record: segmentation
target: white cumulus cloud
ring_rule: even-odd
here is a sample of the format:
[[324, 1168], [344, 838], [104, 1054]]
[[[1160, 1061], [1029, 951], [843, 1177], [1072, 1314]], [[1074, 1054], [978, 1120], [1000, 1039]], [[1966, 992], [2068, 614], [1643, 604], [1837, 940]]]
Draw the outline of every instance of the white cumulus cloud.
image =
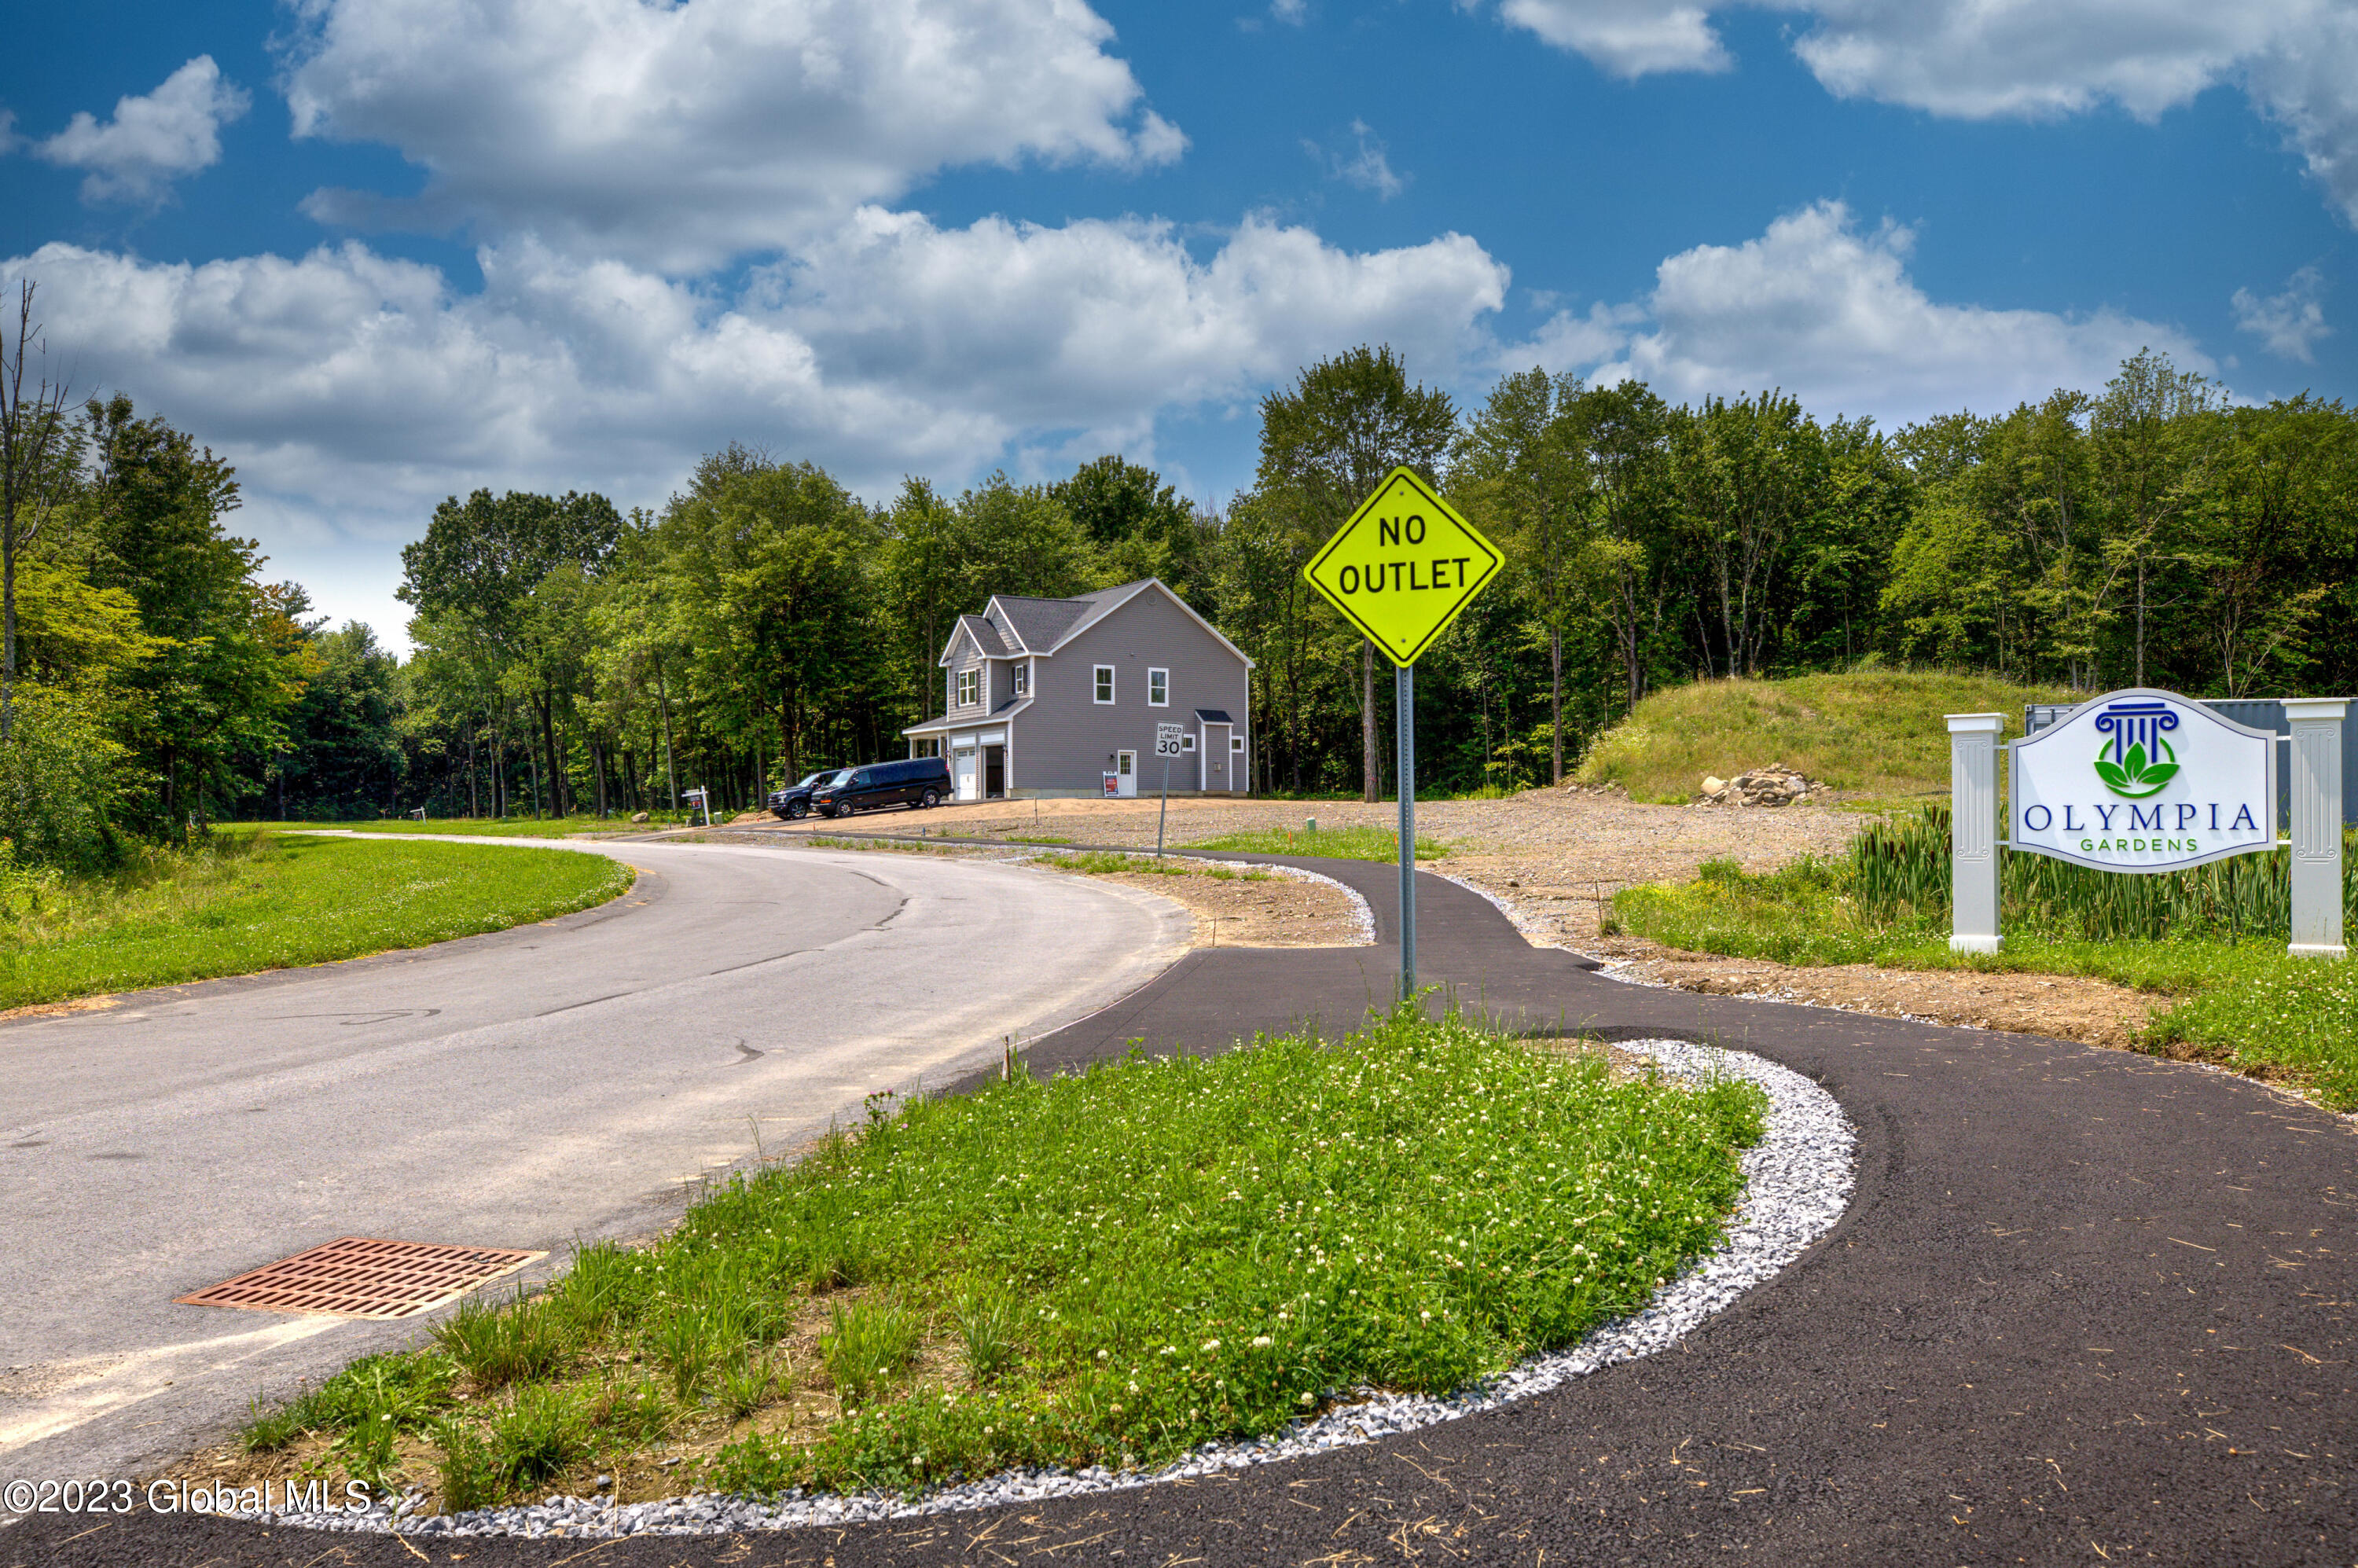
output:
[[161, 198], [172, 180], [210, 167], [221, 159], [220, 126], [242, 117], [251, 106], [250, 95], [224, 79], [211, 55], [199, 55], [177, 70], [150, 94], [121, 96], [111, 119], [102, 123], [87, 111], [75, 114], [64, 129], [35, 145], [35, 155], [56, 166], [86, 170], [80, 195], [89, 204], [108, 200], [152, 201]]
[[1525, 28], [1552, 46], [1581, 54], [1614, 74], [1633, 78], [1651, 73], [1691, 70], [1715, 71], [1727, 70], [1733, 62], [1709, 22], [1709, 4], [1659, 3], [1655, 0], [1503, 0], [1501, 15], [1511, 25]]
[[2358, 225], [2358, 11], [2342, 0], [1501, 0], [1501, 18], [1617, 74], [1725, 70], [1731, 62], [1711, 19], [1746, 2], [1802, 17], [1792, 49], [1828, 91], [1962, 118], [2051, 118], [2113, 104], [2147, 122], [2221, 82], [2241, 86], [2258, 110], [2277, 124], [2342, 212]]
[[677, 273], [706, 270], [739, 254], [791, 248], [866, 203], [893, 200], [944, 167], [1033, 159], [1134, 168], [1173, 161], [1185, 146], [1183, 133], [1147, 107], [1129, 66], [1108, 51], [1113, 29], [1081, 0], [702, 0], [673, 5], [637, 0], [296, 0], [299, 21], [287, 85], [297, 135], [386, 143], [426, 171], [425, 189], [412, 198], [330, 189], [314, 194], [307, 209], [320, 219], [361, 226], [468, 226], [490, 240], [528, 232], [568, 253], [614, 254]]
[[908, 471], [957, 482], [1001, 460], [1012, 444], [1065, 431], [1140, 434], [1163, 411], [1248, 397], [1313, 358], [1363, 341], [1390, 341], [1434, 373], [1453, 373], [1483, 351], [1482, 321], [1503, 303], [1507, 270], [1463, 235], [1379, 253], [1345, 253], [1303, 229], [1252, 219], [1202, 261], [1160, 223], [1086, 222], [1049, 230], [995, 220], [944, 230], [917, 216], [864, 208], [845, 229], [726, 297], [623, 261], [577, 259], [528, 238], [480, 250], [483, 290], [459, 294], [437, 268], [383, 256], [356, 241], [293, 259], [265, 255], [189, 265], [53, 243], [0, 269], [38, 279], [50, 341], [72, 345], [84, 381], [121, 387], [222, 450], [273, 504], [362, 535], [411, 535], [440, 496], [482, 485], [603, 489], [622, 502], [659, 502], [699, 452], [732, 437], [821, 462], [869, 493], [882, 493]]
[[2305, 363], [2313, 362], [2313, 344], [2332, 333], [2325, 322], [2321, 301], [2323, 277], [2315, 266], [2305, 266], [2293, 273], [2283, 291], [2266, 297], [2255, 296], [2249, 289], [2238, 288], [2230, 301], [2237, 329], [2259, 337], [2271, 352]]
[[1701, 245], [1670, 257], [1658, 267], [1655, 289], [1643, 300], [1555, 317], [1531, 342], [1501, 353], [1501, 362], [1583, 371], [1600, 383], [1636, 376], [1673, 400], [1782, 388], [1819, 414], [1873, 415], [1886, 426], [1964, 406], [1989, 413], [2039, 399], [2058, 387], [2097, 388], [2115, 373], [2119, 362], [2147, 346], [2170, 353], [2183, 368], [2210, 373], [2213, 362], [2175, 329], [2102, 310], [2082, 317], [1942, 303], [1930, 298], [1907, 273], [1913, 232], [1892, 223], [1864, 231], [1842, 203], [1827, 200], [1776, 220], [1762, 236], [1734, 246]]

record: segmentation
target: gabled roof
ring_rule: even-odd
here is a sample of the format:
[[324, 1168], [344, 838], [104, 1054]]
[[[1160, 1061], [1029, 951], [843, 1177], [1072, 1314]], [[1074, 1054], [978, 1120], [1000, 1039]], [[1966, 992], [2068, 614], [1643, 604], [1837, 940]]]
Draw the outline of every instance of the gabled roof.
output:
[[1071, 624], [1087, 611], [1090, 598], [1048, 599], [1001, 594], [992, 596], [990, 604], [998, 609], [1006, 623], [1014, 632], [1018, 652], [1037, 653], [1051, 649]]
[[1011, 648], [993, 623], [979, 616], [962, 615], [937, 664], [947, 665], [959, 633], [971, 631], [979, 649], [987, 656], [1048, 655], [1144, 592], [1154, 591], [1163, 595], [1250, 669], [1255, 662], [1159, 579], [1151, 578], [1063, 600], [995, 594], [990, 601], [1018, 639]]
[[979, 652], [988, 657], [1005, 657], [1010, 652], [996, 627], [981, 616], [963, 614], [958, 617], [950, 638], [937, 662], [941, 665], [947, 665], [960, 634], [971, 637]]
[[1249, 668], [1255, 667], [1255, 662], [1158, 579], [1150, 578], [1082, 597], [1094, 604], [1058, 638], [1058, 645], [1070, 641], [1149, 589], [1160, 593]]

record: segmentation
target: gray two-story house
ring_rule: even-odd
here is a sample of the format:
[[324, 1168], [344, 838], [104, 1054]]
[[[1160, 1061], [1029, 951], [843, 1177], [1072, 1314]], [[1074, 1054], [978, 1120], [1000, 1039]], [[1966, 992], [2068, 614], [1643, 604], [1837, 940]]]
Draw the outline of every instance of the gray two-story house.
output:
[[995, 595], [980, 614], [961, 615], [938, 662], [945, 674], [946, 716], [904, 730], [912, 756], [939, 754], [948, 759], [957, 799], [1152, 794], [1162, 787], [1163, 769], [1154, 752], [1159, 724], [1181, 725], [1183, 751], [1171, 762], [1170, 787], [1175, 793], [1245, 793], [1249, 780], [1249, 694], [1252, 661], [1159, 580], [1150, 579], [1065, 600]]

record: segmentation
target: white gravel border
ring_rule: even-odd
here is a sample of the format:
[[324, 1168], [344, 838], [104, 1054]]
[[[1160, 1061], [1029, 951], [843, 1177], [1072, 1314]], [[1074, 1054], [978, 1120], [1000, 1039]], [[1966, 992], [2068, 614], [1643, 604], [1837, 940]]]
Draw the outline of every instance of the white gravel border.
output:
[[1671, 1074], [1699, 1080], [1720, 1075], [1758, 1083], [1769, 1099], [1763, 1137], [1740, 1161], [1747, 1183], [1722, 1245], [1665, 1287], [1640, 1312], [1601, 1327], [1573, 1346], [1533, 1357], [1474, 1389], [1448, 1398], [1357, 1390], [1363, 1398], [1295, 1422], [1283, 1435], [1205, 1447], [1157, 1472], [1031, 1470], [1010, 1472], [908, 1498], [890, 1494], [785, 1494], [774, 1503], [714, 1493], [618, 1506], [597, 1499], [565, 1498], [449, 1516], [416, 1517], [417, 1495], [357, 1514], [252, 1514], [240, 1517], [326, 1530], [385, 1531], [438, 1538], [502, 1535], [595, 1539], [644, 1534], [677, 1535], [851, 1524], [1129, 1489], [1289, 1459], [1414, 1431], [1548, 1391], [1609, 1365], [1660, 1352], [1791, 1262], [1840, 1219], [1854, 1186], [1855, 1130], [1832, 1096], [1804, 1076], [1755, 1054], [1665, 1039], [1616, 1043], [1620, 1049], [1650, 1056]]

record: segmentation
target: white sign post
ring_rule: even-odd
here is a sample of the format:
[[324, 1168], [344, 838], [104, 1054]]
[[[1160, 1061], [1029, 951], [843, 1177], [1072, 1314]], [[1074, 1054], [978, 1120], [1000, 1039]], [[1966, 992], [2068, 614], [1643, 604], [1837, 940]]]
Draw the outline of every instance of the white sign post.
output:
[[1952, 932], [1949, 946], [1955, 952], [1997, 953], [2002, 946], [1999, 925], [1999, 866], [1996, 836], [1996, 741], [2005, 719], [1998, 714], [1947, 715], [1952, 741]]
[[1160, 722], [1157, 726], [1155, 751], [1163, 761], [1162, 802], [1159, 809], [1157, 853], [1158, 860], [1163, 857], [1164, 826], [1167, 821], [1168, 785], [1171, 764], [1184, 752], [1184, 726], [1174, 722]]
[[[2010, 743], [2009, 831], [2005, 840], [1996, 838], [1995, 744], [2004, 719], [1996, 714], [1948, 715], [1952, 753], [1952, 951], [1994, 953], [2000, 950], [1998, 849], [2003, 846], [2115, 873], [2156, 874], [2279, 848], [2276, 816], [2277, 739], [2172, 692], [2131, 687], [2083, 702], [2038, 734]], [[2291, 954], [2303, 957], [2344, 957], [2342, 915], [2341, 729], [2347, 699], [2287, 700], [2293, 729]]]
[[2292, 956], [2340, 959], [2347, 957], [2343, 925], [2342, 730], [2348, 705], [2347, 698], [2286, 699], [2282, 706], [2290, 728], [2291, 911], [2289, 952]]

